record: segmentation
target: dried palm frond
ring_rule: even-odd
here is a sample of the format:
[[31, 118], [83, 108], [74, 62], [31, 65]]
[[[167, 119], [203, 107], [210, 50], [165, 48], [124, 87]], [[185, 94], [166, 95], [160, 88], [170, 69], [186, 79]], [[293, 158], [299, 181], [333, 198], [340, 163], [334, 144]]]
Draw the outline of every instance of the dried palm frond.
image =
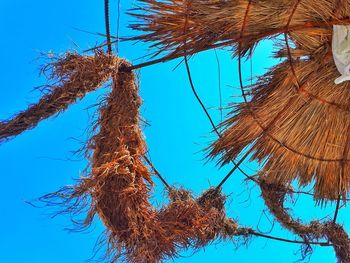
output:
[[[258, 80], [257, 84], [252, 89], [252, 98], [250, 102], [236, 106], [231, 117], [225, 122], [226, 130], [221, 139], [214, 143], [212, 151], [213, 155], [223, 154], [221, 158], [225, 162], [235, 159], [245, 147], [249, 146], [254, 158], [263, 163], [265, 168], [259, 174], [270, 182], [286, 185], [290, 184], [294, 179], [298, 179], [301, 185], [305, 185], [315, 181], [315, 198], [336, 200], [339, 194], [346, 195], [350, 184], [350, 179], [348, 175], [350, 171], [349, 134], [350, 125], [349, 104], [350, 89], [348, 82], [341, 85], [335, 85], [334, 80], [338, 73], [331, 59], [324, 58], [322, 62], [315, 60], [297, 60], [293, 62], [294, 74], [290, 69], [289, 61], [279, 65]], [[299, 87], [295, 82], [294, 73], [298, 76]]]
[[[349, 91], [348, 84], [337, 86], [333, 83], [338, 74], [331, 57], [332, 24], [349, 23], [350, 1], [338, 1], [324, 0], [316, 1], [254, 0], [226, 1], [177, 0], [163, 2], [148, 0], [142, 1], [145, 13], [134, 13], [142, 21], [131, 28], [146, 32], [135, 39], [152, 43], [162, 51], [167, 51], [173, 54], [195, 53], [217, 45], [232, 44], [239, 59], [260, 40], [283, 33], [285, 42], [280, 51], [274, 55], [285, 60], [259, 80], [249, 93], [254, 95], [249, 103], [246, 97], [244, 102], [232, 111], [231, 116], [224, 124], [226, 129], [223, 136], [215, 143], [211, 152], [212, 156], [220, 155], [224, 163], [232, 161], [248, 146], [254, 154], [253, 158], [265, 164], [260, 174], [270, 182], [278, 184], [289, 184], [297, 178], [302, 186], [315, 181], [315, 199], [338, 199], [339, 195], [345, 196], [350, 186], [349, 167], [349, 141], [348, 134], [350, 130], [349, 107]], [[241, 91], [246, 92], [244, 86]]]
[[[314, 240], [327, 239], [327, 242], [314, 243], [320, 245], [333, 245], [340, 262], [347, 263], [350, 257], [349, 239], [343, 228], [334, 221], [325, 223], [315, 222], [305, 225], [291, 216], [284, 207], [284, 199], [292, 180], [297, 179], [302, 186], [315, 182], [315, 199], [333, 200], [346, 195], [350, 186], [349, 168], [350, 132], [349, 84], [334, 85], [333, 81], [337, 76], [337, 71], [331, 57], [330, 46], [332, 24], [350, 24], [350, 0], [289, 1], [285, 0], [173, 0], [167, 1], [141, 0], [141, 8], [133, 12], [142, 21], [130, 27], [146, 33], [133, 39], [151, 42], [160, 52], [168, 52], [172, 57], [195, 53], [218, 46], [232, 46], [241, 67], [241, 57], [250, 53], [259, 41], [283, 34], [285, 42], [275, 56], [284, 60], [246, 90], [241, 86], [245, 102], [235, 106], [229, 118], [223, 125], [225, 129], [223, 134], [212, 146], [211, 157], [220, 156], [222, 163], [234, 161], [245, 148], [252, 154], [252, 158], [261, 162], [263, 168], [255, 182], [260, 185], [266, 205], [285, 228], [302, 237], [302, 241], [295, 241], [309, 246]], [[113, 87], [101, 108], [94, 135], [88, 143], [91, 172], [74, 186], [44, 197], [44, 199], [59, 198], [62, 205], [69, 205], [63, 212], [75, 214], [86, 210], [86, 219], [82, 222], [83, 226], [90, 226], [95, 215], [99, 216], [106, 227], [106, 234], [102, 242], [108, 245], [106, 256], [111, 262], [121, 259], [128, 262], [153, 263], [176, 257], [181, 249], [191, 248], [198, 249], [219, 238], [248, 237], [254, 235], [270, 238], [249, 228], [240, 228], [234, 220], [225, 217], [225, 196], [220, 192], [221, 186], [209, 190], [197, 199], [190, 192], [182, 189], [169, 189], [170, 202], [158, 210], [151, 205], [149, 198], [153, 183], [150, 170], [144, 162], [147, 149], [140, 126], [140, 111], [141, 101], [134, 73], [130, 71], [133, 67], [124, 60], [98, 52], [92, 58], [69, 53], [53, 62], [45, 69], [53, 73], [49, 77], [58, 83], [48, 86], [52, 92], [43, 97], [38, 104], [19, 114], [11, 120], [0, 123], [0, 142], [35, 126], [40, 121], [64, 110], [78, 98], [82, 98], [88, 91], [94, 90], [111, 78]], [[247, 101], [246, 92], [252, 97]], [[282, 241], [294, 241], [270, 237]]]
[[82, 56], [76, 53], [67, 53], [62, 56], [52, 57], [52, 61], [43, 68], [43, 72], [53, 84], [45, 85], [45, 89], [49, 91], [36, 104], [32, 105], [26, 110], [15, 115], [12, 119], [0, 122], [0, 143], [36, 126], [40, 121], [46, 119], [67, 109], [69, 105], [73, 103], [77, 100], [83, 98], [87, 93], [95, 90], [101, 86], [110, 78], [112, 70], [115, 66], [115, 60], [102, 52], [98, 51], [92, 56]]
[[[290, 32], [293, 39], [305, 49], [312, 52], [324, 43], [324, 35], [329, 34], [329, 30], [334, 23], [341, 24], [350, 22], [348, 18], [350, 1], [343, 1], [339, 7], [337, 1], [325, 0], [316, 1], [262, 0], [215, 0], [211, 1], [195, 0], [171, 0], [167, 1], [145, 0], [139, 0], [139, 8], [132, 10], [131, 14], [140, 20], [129, 27], [145, 33], [134, 37], [132, 39], [151, 43], [151, 47], [156, 47], [162, 52], [170, 52], [174, 54], [183, 54], [185, 49], [190, 54], [218, 46], [233, 46], [236, 52], [240, 42], [240, 53], [244, 54], [261, 40], [286, 32]], [[339, 15], [334, 11], [340, 9]]]
[[121, 258], [129, 262], [158, 262], [167, 258], [175, 257], [180, 249], [189, 247], [200, 248], [220, 236], [221, 231], [225, 217], [224, 206], [225, 199], [218, 190], [209, 190], [196, 200], [189, 192], [182, 190], [171, 190], [170, 194], [171, 200], [170, 204], [157, 211], [149, 202], [150, 189], [153, 185], [150, 172], [143, 162], [147, 150], [140, 127], [139, 109], [141, 104], [134, 73], [126, 69], [130, 66], [126, 61], [118, 59], [115, 70], [112, 74], [113, 81], [112, 90], [100, 111], [100, 116], [97, 122], [99, 130], [91, 139], [88, 145], [92, 151], [91, 162], [91, 175], [82, 179], [79, 184], [69, 191], [64, 190], [45, 197], [46, 201], [58, 197], [70, 206], [65, 212], [76, 214], [81, 211], [88, 210], [86, 219], [82, 224], [87, 227], [97, 213], [107, 228], [107, 234], [106, 238], [108, 245], [107, 256], [111, 262]]
[[161, 230], [157, 228], [156, 214], [148, 200], [149, 188], [152, 184], [149, 171], [142, 161], [146, 148], [139, 125], [139, 108], [141, 104], [133, 72], [117, 72], [127, 62], [119, 60], [113, 76], [112, 90], [105, 104], [101, 109], [98, 121], [100, 131], [91, 139], [90, 146], [93, 151], [91, 177], [87, 178], [82, 182], [91, 195], [92, 203], [92, 211], [96, 212], [110, 231], [110, 239], [115, 240], [113, 249], [118, 256], [122, 253], [126, 253], [132, 262], [153, 262], [154, 253], [150, 253], [150, 247], [157, 250], [158, 242], [162, 241], [160, 249], [169, 246]]
[[350, 263], [350, 240], [348, 235], [342, 226], [337, 224], [333, 221], [326, 222], [322, 223], [318, 220], [310, 222], [309, 224], [304, 224], [299, 220], [293, 218], [288, 210], [285, 206], [285, 202], [287, 190], [283, 185], [270, 184], [261, 180], [260, 185], [262, 192], [262, 196], [266, 205], [275, 217], [285, 228], [302, 237], [305, 242], [302, 255], [305, 257], [312, 252], [312, 247], [308, 243], [312, 240], [326, 239], [331, 243], [334, 248], [339, 263]]

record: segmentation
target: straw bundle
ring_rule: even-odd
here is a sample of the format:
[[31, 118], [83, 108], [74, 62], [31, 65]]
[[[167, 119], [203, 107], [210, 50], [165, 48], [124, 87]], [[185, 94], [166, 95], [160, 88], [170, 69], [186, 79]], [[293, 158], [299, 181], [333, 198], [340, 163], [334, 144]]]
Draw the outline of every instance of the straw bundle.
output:
[[204, 194], [195, 200], [190, 193], [190, 192], [182, 190], [176, 190], [170, 193], [171, 201], [169, 205], [159, 211], [158, 216], [162, 224], [162, 227], [167, 231], [169, 236], [178, 247], [185, 248], [191, 247], [196, 248], [202, 248], [210, 242], [220, 237], [224, 225], [225, 213], [224, 209], [225, 197], [218, 191], [214, 189], [210, 189], [203, 193]]
[[125, 69], [131, 65], [119, 58], [113, 78], [112, 90], [100, 112], [100, 116], [97, 123], [100, 131], [89, 141], [89, 146], [93, 153], [91, 159], [92, 164], [90, 176], [83, 178], [79, 184], [72, 189], [66, 189], [47, 196], [43, 199], [61, 198], [64, 204], [70, 205], [64, 212], [75, 214], [88, 208], [87, 216], [83, 224], [86, 228], [91, 223], [95, 213], [99, 216], [107, 228], [107, 235], [106, 240], [108, 244], [107, 256], [112, 263], [120, 257], [129, 262], [158, 262], [176, 256], [180, 248], [194, 247], [198, 248], [219, 237], [225, 216], [224, 207], [225, 199], [218, 190], [209, 190], [198, 199], [194, 199], [189, 192], [182, 190], [174, 190], [170, 192], [171, 203], [158, 211], [149, 203], [149, 192], [152, 185], [151, 174], [142, 161], [146, 151], [146, 146], [140, 128], [140, 122], [139, 109], [141, 102], [133, 73]]
[[[94, 136], [90, 144], [93, 149], [91, 178], [87, 179], [94, 209], [111, 232], [111, 239], [118, 240], [114, 248], [121, 253], [124, 248], [134, 262], [142, 262], [142, 258], [146, 261], [152, 262], [149, 246], [156, 248], [158, 240], [162, 240], [162, 245], [167, 246], [162, 231], [157, 229], [156, 215], [148, 201], [148, 195], [151, 179], [147, 167], [143, 164], [141, 159], [146, 150], [139, 126], [139, 109], [141, 102], [132, 72], [125, 73], [120, 72], [113, 75], [113, 87], [105, 105], [101, 109], [99, 121], [100, 132]], [[117, 69], [127, 64], [123, 61], [119, 61]]]
[[[231, 45], [238, 58], [250, 53], [258, 42], [282, 33], [286, 37], [275, 57], [285, 59], [250, 87], [249, 93], [251, 100], [235, 106], [230, 117], [224, 124], [225, 132], [212, 147], [211, 156], [220, 156], [222, 163], [233, 161], [245, 149], [264, 165], [258, 183], [267, 206], [284, 227], [301, 236], [307, 246], [305, 254], [313, 240], [326, 239], [330, 241], [316, 244], [334, 246], [339, 262], [348, 263], [350, 256], [349, 238], [343, 228], [334, 222], [302, 224], [300, 220], [293, 219], [284, 206], [285, 196], [289, 191], [289, 184], [297, 178], [302, 186], [315, 181], [315, 199], [333, 200], [346, 195], [350, 185], [349, 172], [350, 123], [349, 114], [349, 84], [334, 86], [333, 81], [338, 75], [330, 54], [331, 24], [349, 23], [350, 1], [328, 0], [311, 1], [263, 0], [173, 0], [169, 1], [141, 0], [143, 6], [133, 14], [143, 21], [130, 27], [145, 33], [132, 39], [150, 42], [162, 52], [168, 52], [172, 57], [195, 53], [214, 47]], [[120, 259], [130, 262], [158, 262], [177, 256], [181, 248], [200, 248], [217, 238], [249, 237], [253, 235], [280, 240], [257, 232], [249, 228], [239, 228], [234, 220], [226, 218], [224, 206], [225, 198], [218, 188], [209, 190], [197, 199], [190, 192], [182, 189], [169, 189], [170, 203], [157, 210], [150, 204], [149, 197], [153, 184], [150, 171], [143, 161], [147, 150], [141, 130], [139, 110], [141, 103], [131, 65], [124, 60], [98, 52], [92, 57], [85, 57], [70, 53], [56, 60], [45, 69], [56, 83], [47, 86], [52, 90], [37, 103], [11, 120], [0, 123], [0, 142], [35, 126], [40, 121], [66, 109], [69, 105], [112, 78], [112, 90], [101, 108], [94, 135], [89, 142], [91, 173], [73, 187], [65, 187], [61, 191], [45, 196], [43, 200], [59, 198], [62, 205], [69, 205], [63, 212], [75, 214], [88, 210], [82, 225], [88, 227], [96, 214], [100, 217], [107, 229], [104, 241], [108, 246], [106, 257], [112, 262]]]
[[225, 197], [217, 189], [210, 189], [196, 200], [188, 190], [169, 189], [170, 203], [157, 211], [149, 202], [150, 191], [153, 184], [150, 171], [143, 162], [147, 149], [141, 132], [139, 110], [141, 103], [134, 73], [129, 70], [131, 65], [124, 60], [98, 52], [93, 57], [87, 57], [72, 53], [68, 53], [48, 64], [43, 70], [55, 84], [44, 86], [52, 91], [43, 97], [38, 104], [32, 106], [9, 121], [2, 124], [1, 139], [5, 140], [35, 126], [38, 122], [64, 110], [77, 99], [102, 85], [111, 77], [112, 81], [112, 90], [100, 108], [100, 115], [93, 130], [97, 132], [88, 142], [86, 151], [91, 162], [91, 173], [73, 186], [66, 186], [56, 192], [44, 196], [39, 199], [49, 205], [60, 205], [65, 207], [60, 213], [67, 213], [74, 217], [82, 213], [86, 215], [83, 221], [73, 218], [73, 222], [83, 229], [91, 225], [95, 215], [98, 215], [106, 226], [106, 235], [99, 241], [100, 245], [107, 245], [106, 257], [111, 263], [121, 258], [128, 262], [157, 262], [177, 256], [180, 249], [193, 248], [200, 248], [217, 238], [233, 238], [237, 236], [247, 236], [251, 234], [248, 229], [239, 229], [235, 221], [226, 219], [224, 209]]
[[237, 44], [240, 43], [240, 50], [243, 55], [255, 46], [258, 41], [285, 32], [291, 32], [291, 36], [302, 48], [312, 52], [324, 42], [324, 35], [330, 33], [327, 29], [334, 23], [340, 24], [349, 22], [348, 18], [350, 1], [324, 0], [315, 1], [289, 0], [231, 0], [227, 1], [177, 0], [162, 1], [148, 0], [139, 0], [141, 7], [131, 12], [140, 22], [130, 25], [131, 28], [145, 33], [133, 38], [134, 39], [152, 43], [152, 47], [175, 54], [184, 54], [184, 47], [187, 53], [196, 53], [217, 46], [233, 46], [237, 52]]
[[318, 221], [314, 221], [309, 224], [303, 224], [301, 220], [293, 219], [288, 210], [284, 206], [287, 189], [282, 185], [270, 184], [262, 180], [260, 184], [262, 195], [266, 205], [270, 211], [281, 224], [287, 229], [300, 236], [305, 242], [302, 254], [304, 258], [313, 251], [308, 243], [312, 240], [318, 240], [322, 238], [327, 240], [332, 243], [339, 263], [350, 263], [350, 240], [348, 235], [345, 231], [343, 227], [337, 224], [333, 221], [322, 223]]
[[350, 181], [349, 150], [349, 135], [350, 127], [349, 104], [350, 88], [348, 83], [338, 86], [332, 83], [338, 74], [332, 60], [324, 58], [321, 64], [319, 60], [294, 61], [294, 71], [299, 78], [300, 86], [296, 85], [293, 72], [291, 72], [289, 62], [282, 63], [258, 80], [257, 84], [251, 89], [252, 98], [249, 103], [236, 106], [233, 112], [233, 116], [225, 122], [227, 129], [222, 138], [215, 142], [212, 151], [213, 155], [223, 154], [222, 159], [224, 163], [236, 158], [245, 147], [249, 146], [254, 158], [264, 164], [264, 168], [260, 173], [267, 181], [285, 185], [290, 183], [295, 179], [299, 179], [300, 184], [305, 185], [315, 180], [315, 199], [336, 199], [340, 193], [345, 196], [348, 190]]
[[349, 141], [348, 134], [350, 130], [349, 107], [349, 88], [347, 83], [336, 87], [332, 82], [338, 75], [330, 54], [331, 24], [349, 23], [348, 18], [350, 14], [350, 1], [335, 1], [327, 0], [313, 1], [253, 0], [229, 1], [175, 1], [159, 2], [152, 0], [143, 1], [146, 14], [135, 14], [143, 21], [131, 27], [147, 33], [135, 38], [151, 43], [162, 51], [168, 51], [173, 54], [194, 53], [219, 45], [232, 44], [237, 55], [242, 56], [252, 49], [257, 42], [265, 38], [284, 33], [285, 41], [280, 51], [275, 54], [277, 58], [287, 58], [284, 62], [259, 79], [256, 85], [251, 88], [252, 100], [235, 107], [231, 114], [233, 116], [225, 122], [226, 132], [213, 146], [211, 156], [220, 155], [224, 163], [234, 160], [247, 145], [254, 154], [253, 158], [265, 164], [261, 174], [267, 181], [287, 185], [297, 178], [302, 186], [315, 181], [315, 199], [337, 199], [339, 195], [345, 196], [350, 185], [349, 168]]
[[82, 56], [76, 53], [67, 53], [61, 57], [53, 57], [51, 62], [43, 68], [43, 72], [53, 84], [43, 86], [49, 92], [42, 97], [38, 103], [31, 106], [25, 111], [19, 113], [11, 119], [7, 121], [0, 122], [0, 143], [27, 130], [35, 127], [40, 121], [66, 110], [70, 104], [74, 103], [78, 99], [84, 98], [85, 94], [98, 88], [106, 82], [110, 76], [115, 64], [115, 60], [111, 59], [109, 56], [102, 52], [97, 51], [94, 56]]

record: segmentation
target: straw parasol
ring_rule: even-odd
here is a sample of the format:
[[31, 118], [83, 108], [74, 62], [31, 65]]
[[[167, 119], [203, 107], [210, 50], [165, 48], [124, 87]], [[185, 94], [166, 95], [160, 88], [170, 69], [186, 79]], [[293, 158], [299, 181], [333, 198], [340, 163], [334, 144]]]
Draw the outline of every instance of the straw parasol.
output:
[[[181, 249], [200, 248], [217, 239], [236, 239], [242, 236], [245, 243], [251, 235], [304, 245], [303, 256], [311, 252], [311, 245], [333, 246], [339, 262], [350, 263], [350, 245], [349, 238], [343, 227], [336, 222], [341, 199], [345, 200], [349, 188], [350, 148], [349, 84], [334, 85], [334, 80], [338, 75], [331, 52], [332, 24], [350, 24], [350, 1], [330, 0], [309, 1], [265, 0], [174, 0], [162, 2], [151, 0], [142, 0], [139, 7], [131, 12], [139, 20], [130, 27], [143, 33], [130, 39], [148, 42], [159, 50], [152, 55], [164, 54], [161, 58], [138, 65], [134, 65], [112, 54], [108, 9], [108, 1], [105, 1], [108, 54], [97, 49], [91, 57], [69, 52], [61, 57], [54, 58], [44, 69], [53, 83], [44, 87], [49, 90], [38, 103], [8, 120], [0, 122], [0, 143], [36, 126], [40, 121], [63, 111], [71, 104], [89, 92], [111, 83], [110, 92], [104, 101], [100, 103], [99, 114], [93, 135], [87, 144], [87, 156], [91, 164], [90, 171], [74, 186], [67, 186], [40, 199], [48, 204], [64, 205], [63, 213], [76, 214], [85, 213], [85, 219], [80, 224], [82, 228], [89, 227], [97, 214], [106, 227], [105, 235], [99, 245], [108, 244], [105, 256], [111, 263], [121, 258], [128, 262], [158, 262], [178, 256]], [[210, 146], [210, 158], [219, 157], [221, 164], [234, 162], [234, 168], [216, 188], [211, 188], [196, 198], [187, 190], [169, 186], [146, 156], [147, 147], [142, 134], [139, 109], [141, 105], [136, 77], [132, 70], [145, 66], [183, 56], [192, 88], [195, 93], [188, 66], [187, 57], [204, 50], [226, 46], [232, 47], [234, 57], [238, 57], [240, 84], [244, 101], [234, 105], [226, 121], [221, 124], [223, 131], [221, 135], [214, 126], [219, 138]], [[284, 228], [299, 236], [302, 240], [292, 240], [271, 236], [246, 227], [240, 227], [236, 221], [227, 217], [225, 210], [225, 196], [221, 192], [223, 184], [250, 154], [252, 160], [260, 161], [262, 168], [257, 177], [246, 177], [259, 186], [266, 206]], [[314, 189], [312, 194], [317, 201], [338, 200], [333, 221], [318, 220], [305, 224], [294, 218], [285, 206], [286, 195], [296, 193], [291, 185], [295, 179], [302, 186], [312, 184]], [[268, 38], [275, 38], [278, 48], [274, 57], [281, 59], [280, 63], [258, 78], [255, 84], [245, 87], [241, 70], [242, 58], [253, 55], [254, 48], [258, 42]], [[156, 210], [149, 201], [150, 192], [153, 187], [152, 175], [158, 176], [167, 188], [169, 203]], [[244, 152], [244, 158], [237, 161], [237, 157]]]
[[[350, 118], [349, 113], [349, 84], [335, 85], [334, 80], [338, 74], [331, 55], [332, 24], [347, 24], [350, 10], [348, 1], [304, 1], [300, 0], [290, 1], [247, 1], [176, 1], [160, 2], [152, 1], [144, 1], [146, 14], [137, 15], [144, 21], [131, 27], [147, 33], [135, 38], [151, 42], [154, 46], [172, 54], [183, 53], [192, 54], [211, 47], [233, 45], [234, 54], [238, 56], [240, 68], [242, 56], [250, 55], [256, 44], [263, 39], [275, 37], [280, 49], [274, 55], [283, 61], [257, 80], [255, 85], [244, 88], [241, 69], [239, 69], [241, 86], [244, 103], [233, 105], [229, 118], [221, 125], [225, 128], [223, 134], [213, 145], [210, 153], [211, 157], [219, 156], [223, 164], [235, 160], [245, 149], [252, 154], [252, 160], [257, 160], [264, 166], [259, 175], [270, 183], [290, 185], [296, 178], [301, 185], [314, 184], [315, 199], [326, 200], [337, 200], [340, 194], [345, 199], [350, 184], [349, 145]], [[283, 41], [277, 37], [282, 34]]]

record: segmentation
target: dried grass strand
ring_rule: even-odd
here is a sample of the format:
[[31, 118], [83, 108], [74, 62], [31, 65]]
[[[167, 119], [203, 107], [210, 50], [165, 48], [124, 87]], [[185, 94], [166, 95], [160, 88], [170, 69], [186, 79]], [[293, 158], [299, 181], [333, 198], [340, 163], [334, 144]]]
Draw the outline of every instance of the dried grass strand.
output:
[[37, 104], [32, 105], [26, 110], [17, 114], [11, 119], [0, 122], [0, 143], [18, 135], [25, 131], [33, 128], [41, 121], [66, 110], [68, 106], [81, 99], [89, 92], [93, 91], [100, 87], [110, 78], [112, 70], [115, 66], [115, 61], [104, 53], [100, 52], [96, 52], [94, 56], [82, 56], [75, 53], [67, 53], [63, 56], [53, 57], [51, 62], [43, 68], [43, 72], [53, 84], [44, 85], [45, 90], [48, 90], [47, 94], [44, 94]]
[[[345, 231], [343, 226], [337, 224], [333, 221], [322, 223], [318, 221], [313, 221], [309, 224], [304, 224], [299, 220], [293, 219], [284, 206], [285, 200], [288, 190], [287, 188], [282, 185], [273, 185], [264, 181], [261, 181], [260, 186], [262, 192], [262, 196], [266, 205], [277, 220], [281, 223], [283, 227], [298, 235], [303, 239], [305, 243], [302, 254], [304, 259], [308, 254], [312, 253], [312, 249], [310, 245], [310, 240], [315, 240], [326, 239], [334, 248], [339, 263], [346, 263], [350, 262], [350, 241], [349, 237]], [[337, 206], [336, 211], [340, 208]]]

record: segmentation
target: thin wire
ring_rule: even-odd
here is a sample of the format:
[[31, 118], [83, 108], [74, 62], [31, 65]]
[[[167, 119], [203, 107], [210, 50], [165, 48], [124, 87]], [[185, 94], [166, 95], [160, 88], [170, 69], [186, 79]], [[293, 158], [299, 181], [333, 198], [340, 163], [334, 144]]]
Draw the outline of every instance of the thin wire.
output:
[[109, 12], [109, 0], [105, 0], [104, 3], [105, 18], [106, 36], [108, 50], [108, 54], [111, 55], [112, 53], [111, 38], [110, 29]]
[[221, 70], [219, 58], [217, 52], [215, 48], [214, 50], [215, 56], [216, 58], [218, 74], [218, 85], [219, 97], [220, 109], [219, 107], [220, 113], [220, 118], [221, 124], [223, 121], [223, 107], [222, 98], [221, 81]]
[[338, 198], [335, 211], [333, 221], [334, 224], [336, 224], [337, 219], [339, 212], [341, 200], [341, 195], [339, 195]]
[[[190, 84], [192, 90], [197, 100], [200, 104], [207, 117], [211, 124], [218, 137], [221, 138], [221, 135], [213, 121], [211, 117], [204, 104], [198, 95], [194, 86], [188, 61], [187, 57], [186, 44], [186, 37], [184, 40], [184, 47], [183, 45], [184, 53], [184, 60], [188, 77]], [[247, 153], [241, 160], [239, 160], [237, 164], [236, 164], [233, 159], [232, 163], [234, 164], [234, 168], [226, 175], [222, 181], [221, 181], [216, 189], [219, 190], [223, 185], [229, 178], [237, 169], [249, 179], [255, 182], [257, 182], [255, 178], [252, 177], [247, 174], [240, 168], [240, 165], [248, 155]], [[186, 12], [186, 16], [183, 35], [185, 36], [186, 34], [188, 19], [188, 15]]]
[[[191, 88], [197, 100], [201, 106], [201, 107], [205, 113], [213, 128], [213, 129], [219, 138], [223, 137], [222, 136], [218, 130], [204, 104], [196, 91], [192, 78], [187, 56], [185, 54], [184, 59], [184, 60], [188, 77]], [[228, 173], [220, 183], [217, 189], [221, 188], [222, 186], [237, 169], [250, 180], [251, 180], [257, 183], [257, 180], [251, 176], [250, 176], [239, 167], [248, 155], [248, 152], [245, 156], [236, 163], [233, 160], [232, 162], [234, 166], [232, 170]]]
[[[188, 12], [186, 12], [185, 21], [183, 31], [183, 36], [185, 36], [184, 40], [183, 40], [184, 60], [188, 77], [189, 81], [192, 91], [202, 108], [211, 124], [213, 128], [216, 133], [220, 138], [220, 134], [217, 129], [217, 128], [212, 119], [209, 113], [204, 104], [198, 95], [194, 86], [188, 61], [187, 54], [186, 45], [187, 45], [186, 41], [186, 37], [188, 21]], [[188, 3], [186, 0], [186, 9], [188, 9]]]
[[[247, 157], [250, 153], [251, 152], [248, 152], [236, 163], [233, 162], [234, 166], [230, 171], [218, 185], [216, 188], [217, 190], [221, 188], [223, 188], [222, 187], [234, 172], [238, 169], [241, 171], [241, 168], [239, 167]], [[254, 182], [258, 183], [258, 180], [248, 175], [244, 172], [243, 174], [250, 180], [254, 181]]]
[[253, 229], [251, 232], [252, 236], [253, 235], [266, 238], [269, 239], [285, 242], [289, 243], [304, 244], [313, 245], [328, 246], [332, 246], [332, 244], [328, 242], [307, 242], [299, 240], [293, 240], [276, 237], [260, 233], [256, 232]]
[[[219, 184], [216, 189], [220, 189], [230, 177], [234, 172], [244, 161], [249, 155], [250, 153], [250, 151], [246, 151], [248, 152], [239, 160], [237, 164], [234, 164], [234, 167], [225, 177]], [[249, 0], [246, 11], [245, 12], [245, 16], [243, 22], [242, 28], [240, 34], [240, 38], [244, 37], [243, 36], [245, 26], [248, 14], [250, 9], [251, 3], [252, 0]], [[238, 58], [239, 69], [241, 69], [241, 58], [240, 60], [241, 54], [241, 44], [239, 41], [238, 48], [238, 52], [239, 60]], [[243, 84], [241, 71], [240, 70], [239, 78], [241, 87], [243, 87]], [[244, 98], [246, 103], [247, 103], [246, 98], [244, 93], [244, 89], [242, 89], [242, 94]], [[255, 178], [252, 180], [255, 182], [257, 182]], [[250, 179], [251, 179], [251, 177], [247, 177]]]
[[211, 124], [216, 134], [218, 134], [219, 138], [221, 136], [209, 113], [204, 104], [200, 98], [194, 86], [188, 62], [187, 56], [185, 54], [184, 59], [184, 60], [188, 77], [192, 91], [195, 96], [197, 100], [201, 106]]
[[118, 56], [119, 52], [119, 42], [120, 38], [119, 40], [120, 24], [120, 0], [117, 0], [117, 24], [116, 41], [115, 45], [116, 47], [116, 53]]
[[[75, 27], [73, 27], [73, 29], [87, 34], [100, 36], [102, 37], [106, 37], [106, 34], [105, 34], [98, 32], [94, 32], [82, 29]], [[112, 40], [113, 39], [116, 39], [116, 37], [111, 35]]]
[[171, 187], [158, 171], [154, 166], [150, 160], [149, 160], [147, 156], [144, 156], [145, 161], [147, 162], [157, 176], [167, 188], [169, 190], [173, 189]]

